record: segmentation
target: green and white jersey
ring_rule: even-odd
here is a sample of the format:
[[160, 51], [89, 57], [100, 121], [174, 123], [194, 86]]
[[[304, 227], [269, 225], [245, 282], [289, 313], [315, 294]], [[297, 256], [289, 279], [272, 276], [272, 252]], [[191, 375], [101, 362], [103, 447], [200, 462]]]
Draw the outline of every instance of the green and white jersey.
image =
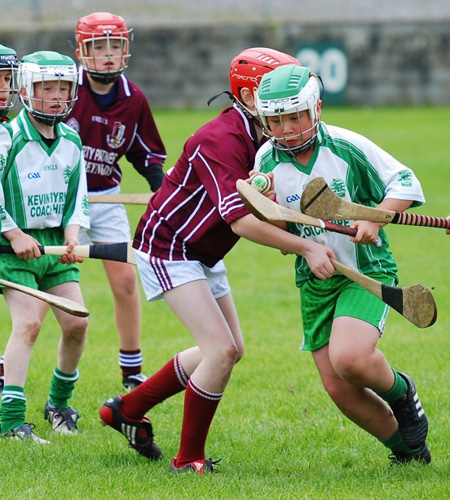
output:
[[[0, 123], [0, 180], [2, 177], [3, 172], [6, 167], [7, 158], [12, 144], [12, 130], [9, 124], [5, 123]], [[0, 233], [2, 226], [2, 221], [6, 219], [6, 211], [0, 200]], [[0, 185], [0, 197], [1, 195], [1, 183]]]
[[19, 227], [21, 230], [65, 227], [71, 224], [89, 228], [89, 214], [85, 170], [80, 137], [74, 130], [62, 123], [55, 125], [56, 140], [49, 148], [30, 120], [24, 109], [16, 118], [10, 122], [12, 133], [12, 142], [2, 174], [0, 193], [0, 207], [4, 207], [0, 215], [3, 232]]
[[[368, 206], [376, 206], [386, 198], [414, 200], [413, 207], [425, 202], [420, 183], [412, 171], [365, 137], [353, 132], [321, 122], [312, 157], [306, 166], [299, 164], [288, 154], [274, 148], [270, 142], [266, 142], [257, 153], [255, 161], [255, 169], [265, 173], [274, 172], [275, 190], [278, 204], [300, 212], [300, 200], [305, 186], [314, 178], [322, 176], [334, 192], [345, 200]], [[374, 245], [360, 245], [352, 243], [348, 236], [323, 230], [319, 228], [297, 224], [289, 224], [289, 231], [332, 248], [340, 262], [365, 274], [380, 273], [395, 275], [398, 270], [390, 250], [385, 231], [381, 229], [379, 234], [383, 244], [379, 249]], [[296, 263], [296, 278], [298, 286], [313, 275], [304, 258], [298, 257]], [[348, 226], [354, 221], [333, 221]]]

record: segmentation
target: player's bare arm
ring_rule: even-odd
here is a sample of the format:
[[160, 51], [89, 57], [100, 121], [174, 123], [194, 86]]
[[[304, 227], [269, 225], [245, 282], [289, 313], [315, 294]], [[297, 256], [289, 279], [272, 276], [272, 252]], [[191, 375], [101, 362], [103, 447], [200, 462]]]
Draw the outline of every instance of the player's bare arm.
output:
[[67, 253], [59, 258], [60, 262], [67, 264], [74, 263], [81, 263], [85, 260], [83, 258], [74, 254], [73, 251], [74, 247], [79, 244], [78, 238], [80, 226], [73, 224], [65, 227], [64, 233], [65, 235], [65, 243], [64, 243], [67, 247]]
[[234, 233], [256, 243], [278, 249], [285, 253], [301, 255], [307, 260], [308, 264], [315, 275], [320, 279], [325, 279], [329, 278], [334, 274], [335, 270], [329, 258], [335, 258], [334, 253], [330, 248], [315, 242], [301, 238], [268, 223], [259, 220], [251, 214], [238, 219], [231, 224], [231, 228]]
[[18, 227], [11, 230], [3, 232], [3, 236], [9, 240], [14, 251], [19, 258], [25, 260], [30, 260], [41, 257], [41, 254], [39, 248], [40, 243], [34, 238], [25, 233]]
[[[351, 226], [358, 229], [358, 234], [351, 240], [355, 243], [362, 244], [373, 244], [377, 240], [379, 229], [386, 224], [367, 221], [357, 220]], [[379, 204], [377, 208], [395, 211], [404, 211], [408, 209], [413, 202], [410, 200], [404, 200], [389, 198], [387, 198]]]

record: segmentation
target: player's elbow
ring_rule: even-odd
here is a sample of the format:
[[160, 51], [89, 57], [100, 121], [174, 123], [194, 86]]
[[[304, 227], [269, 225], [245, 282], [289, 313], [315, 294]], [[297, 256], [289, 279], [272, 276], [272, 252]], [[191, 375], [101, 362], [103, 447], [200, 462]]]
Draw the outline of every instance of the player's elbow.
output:
[[241, 237], [246, 237], [248, 232], [249, 224], [249, 220], [250, 215], [248, 215], [237, 219], [230, 224], [230, 226], [233, 232], [237, 235]]

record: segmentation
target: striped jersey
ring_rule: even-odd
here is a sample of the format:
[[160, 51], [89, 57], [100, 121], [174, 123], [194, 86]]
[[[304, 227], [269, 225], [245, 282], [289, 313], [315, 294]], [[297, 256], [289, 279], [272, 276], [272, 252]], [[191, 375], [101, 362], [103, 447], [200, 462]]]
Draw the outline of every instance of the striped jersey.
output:
[[162, 167], [166, 158], [166, 152], [145, 95], [132, 81], [121, 75], [117, 81], [117, 93], [112, 103], [103, 109], [91, 90], [83, 68], [80, 67], [78, 99], [71, 113], [66, 119], [66, 123], [79, 133], [82, 141], [87, 175], [89, 192], [102, 191], [112, 188], [120, 184], [123, 175], [118, 162], [124, 155], [137, 171], [147, 179], [153, 191], [159, 189], [164, 174]]
[[[413, 200], [413, 207], [425, 202], [421, 185], [411, 169], [402, 164], [368, 139], [351, 131], [321, 122], [313, 154], [306, 166], [298, 163], [287, 153], [275, 149], [269, 141], [263, 145], [258, 152], [255, 160], [255, 170], [274, 173], [276, 198], [278, 203], [293, 210], [300, 211], [300, 202], [303, 189], [313, 178], [323, 177], [334, 192], [343, 199], [364, 205], [374, 207], [387, 198], [406, 200]], [[352, 243], [348, 236], [301, 224], [289, 224], [289, 231], [332, 248], [340, 262], [365, 274], [378, 273], [396, 274], [397, 267], [390, 251], [385, 231], [381, 229], [379, 233], [383, 245], [379, 248], [374, 245], [361, 245]], [[313, 275], [304, 258], [298, 257], [296, 263], [298, 285]], [[353, 221], [334, 221], [340, 224], [350, 225]]]
[[0, 204], [4, 209], [1, 213], [2, 231], [8, 231], [18, 227], [23, 230], [65, 227], [70, 224], [89, 227], [89, 215], [85, 172], [80, 139], [77, 133], [65, 124], [60, 123], [55, 126], [56, 139], [50, 147], [46, 145], [41, 136], [30, 120], [25, 110], [22, 110], [15, 120], [10, 121], [12, 135], [10, 148], [2, 174], [0, 194]]
[[253, 168], [257, 145], [257, 137], [253, 122], [236, 106], [226, 108], [218, 117], [206, 124], [188, 139], [181, 155], [176, 164], [165, 176], [161, 188], [150, 200], [147, 210], [140, 220], [134, 239], [133, 247], [151, 255], [166, 260], [197, 260], [210, 267], [223, 258], [240, 238], [229, 228], [232, 222], [249, 214], [236, 190], [236, 180], [248, 177], [248, 172]]

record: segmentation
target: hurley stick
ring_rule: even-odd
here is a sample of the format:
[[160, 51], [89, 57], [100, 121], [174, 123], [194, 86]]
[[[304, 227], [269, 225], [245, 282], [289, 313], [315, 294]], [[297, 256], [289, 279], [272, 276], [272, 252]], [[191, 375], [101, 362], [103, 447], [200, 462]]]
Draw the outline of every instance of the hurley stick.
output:
[[401, 288], [384, 284], [377, 281], [348, 267], [331, 258], [332, 265], [342, 274], [364, 288], [394, 309], [416, 326], [420, 328], [426, 328], [434, 324], [437, 318], [437, 308], [431, 291], [425, 287], [419, 284], [408, 287]]
[[[135, 251], [130, 240], [130, 242], [100, 245], [80, 245], [73, 248], [73, 254], [81, 257], [116, 261], [121, 262], [125, 262], [136, 265], [135, 255]], [[67, 253], [67, 246], [38, 246], [42, 255], [56, 255], [60, 256]], [[0, 246], [0, 253], [14, 253], [14, 252], [11, 246]]]
[[133, 194], [125, 194], [107, 195], [103, 195], [89, 196], [88, 199], [89, 203], [117, 203], [124, 204], [147, 205], [152, 195], [151, 193], [135, 193]]
[[80, 317], [86, 317], [89, 315], [89, 311], [84, 307], [77, 303], [67, 298], [54, 295], [12, 282], [6, 280], [0, 279], [0, 284], [6, 287], [29, 295], [45, 302], [69, 314]]
[[297, 223], [318, 227], [330, 231], [348, 235], [349, 236], [355, 236], [357, 232], [356, 228], [351, 228], [337, 224], [321, 220], [291, 209], [282, 206], [274, 202], [262, 194], [245, 181], [240, 178], [236, 184], [238, 193], [246, 206], [258, 219], [265, 221], [279, 221]]
[[320, 217], [326, 220], [363, 220], [386, 224], [391, 223], [395, 224], [443, 228], [450, 229], [450, 219], [420, 215], [397, 211], [387, 210], [365, 206], [344, 200], [334, 193], [322, 177], [317, 177], [311, 181], [304, 189], [301, 200], [301, 208], [302, 212], [314, 217]]

